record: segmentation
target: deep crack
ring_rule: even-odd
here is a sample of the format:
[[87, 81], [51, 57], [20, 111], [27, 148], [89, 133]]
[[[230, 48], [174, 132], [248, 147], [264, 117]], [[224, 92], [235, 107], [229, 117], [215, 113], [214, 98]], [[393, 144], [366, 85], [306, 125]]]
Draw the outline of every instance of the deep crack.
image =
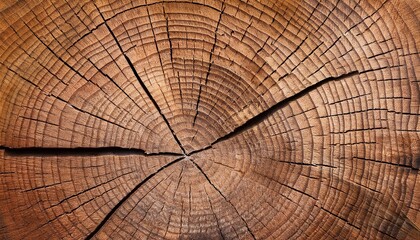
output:
[[177, 163], [184, 159], [184, 157], [180, 157], [170, 162], [163, 166], [153, 173], [148, 176], [144, 179], [138, 184], [115, 205], [102, 220], [92, 232], [85, 238], [86, 240], [91, 239], [99, 232], [106, 223], [112, 216], [129, 198], [141, 187], [145, 184], [152, 178], [156, 175], [161, 172], [168, 167]]
[[212, 146], [218, 143], [234, 137], [254, 127], [262, 122], [271, 116], [277, 111], [287, 105], [289, 102], [294, 101], [301, 97], [306, 95], [310, 92], [314, 90], [327, 82], [331, 81], [335, 81], [346, 78], [352, 77], [360, 73], [358, 71], [354, 71], [335, 77], [329, 77], [318, 82], [306, 88], [295, 94], [280, 101], [266, 110], [258, 114], [252, 118], [248, 120], [243, 124], [236, 128], [231, 132], [219, 138], [214, 141], [209, 145], [203, 148], [198, 150], [192, 151], [189, 155], [193, 154], [212, 148]]
[[117, 38], [108, 24], [105, 19], [102, 13], [96, 5], [95, 6], [96, 8], [105, 24], [105, 25], [112, 36], [117, 45], [127, 62], [136, 78], [147, 95], [161, 116], [168, 127], [172, 135], [184, 154], [186, 152], [183, 146], [178, 138], [175, 133], [164, 114], [162, 112], [159, 106], [154, 98], [141, 78], [138, 73], [129, 57], [126, 55], [122, 47]]
[[177, 157], [184, 156], [183, 154], [171, 152], [162, 152], [150, 153], [142, 149], [136, 148], [109, 147], [99, 147], [93, 148], [83, 147], [67, 148], [37, 147], [15, 148], [8, 147], [4, 146], [0, 146], [0, 150], [4, 150], [5, 155], [12, 156], [31, 156], [38, 157], [61, 156], [89, 156], [114, 155], [120, 156], [123, 155], [129, 155], [152, 156], [172, 156]]
[[191, 161], [194, 165], [202, 174], [207, 180], [212, 187], [219, 193], [230, 206], [234, 209], [237, 214], [241, 219], [244, 223], [247, 230], [252, 236], [254, 240], [257, 238], [255, 236], [249, 227], [247, 223], [243, 217], [232, 203], [220, 190], [220, 189], [215, 186], [204, 171], [202, 169], [192, 158], [189, 157], [185, 159], [187, 159]]

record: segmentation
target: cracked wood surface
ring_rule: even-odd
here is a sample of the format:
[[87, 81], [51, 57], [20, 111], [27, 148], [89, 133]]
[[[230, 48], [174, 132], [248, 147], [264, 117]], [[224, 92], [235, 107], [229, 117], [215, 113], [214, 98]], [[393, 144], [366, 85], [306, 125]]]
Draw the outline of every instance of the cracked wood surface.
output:
[[0, 239], [420, 239], [420, 233], [420, 71], [420, 4], [417, 0], [281, 1], [249, 1], [229, 0], [219, 1], [79, 0], [75, 1], [7, 0], [0, 4]]

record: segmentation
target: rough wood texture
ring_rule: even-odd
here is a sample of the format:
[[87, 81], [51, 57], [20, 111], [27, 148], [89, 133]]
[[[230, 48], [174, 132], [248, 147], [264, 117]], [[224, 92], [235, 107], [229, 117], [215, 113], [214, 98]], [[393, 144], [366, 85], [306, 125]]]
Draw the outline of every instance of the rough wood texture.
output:
[[55, 0], [2, 0], [0, 7], [0, 239], [325, 239], [420, 239], [420, 56], [420, 3], [416, 0], [238, 1], [199, 0], [189, 1], [119, 0]]

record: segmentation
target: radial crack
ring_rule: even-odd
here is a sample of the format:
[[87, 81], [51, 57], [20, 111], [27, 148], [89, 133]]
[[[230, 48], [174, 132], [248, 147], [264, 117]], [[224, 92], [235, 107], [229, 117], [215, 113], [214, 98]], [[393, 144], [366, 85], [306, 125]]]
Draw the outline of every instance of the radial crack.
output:
[[112, 216], [129, 198], [141, 187], [145, 184], [152, 178], [156, 175], [161, 172], [166, 168], [177, 163], [183, 159], [184, 159], [184, 157], [180, 157], [170, 162], [163, 166], [153, 173], [148, 176], [144, 179], [138, 184], [126, 195], [113, 207], [97, 226], [85, 239], [92, 239], [102, 228], [106, 223]]
[[280, 101], [266, 110], [262, 112], [250, 119], [240, 126], [236, 128], [231, 132], [217, 139], [209, 145], [199, 150], [195, 150], [189, 154], [197, 153], [210, 148], [215, 144], [226, 140], [234, 137], [250, 129], [259, 124], [268, 118], [274, 113], [289, 103], [289, 102], [294, 101], [319, 87], [325, 83], [331, 81], [335, 81], [355, 76], [360, 73], [357, 71], [353, 71], [336, 77], [329, 77], [322, 80], [306, 88], [295, 94]]
[[67, 148], [53, 148], [49, 147], [45, 148], [41, 147], [14, 148], [4, 146], [0, 146], [0, 150], [5, 150], [5, 155], [12, 156], [38, 156], [42, 157], [51, 156], [90, 156], [111, 155], [111, 154], [119, 156], [124, 155], [130, 155], [153, 156], [183, 156], [183, 154], [171, 152], [164, 152], [150, 153], [142, 149], [134, 148], [110, 147], [105, 147], [89, 148], [85, 147]]
[[[4, 63], [0, 63], [0, 64], [4, 66], [10, 71], [18, 76], [30, 84], [35, 87], [47, 96], [52, 96], [68, 105], [77, 110], [83, 113], [85, 113], [91, 116], [107, 122], [130, 131], [134, 131], [123, 126], [93, 114], [80, 108], [61, 98], [51, 93], [46, 92], [41, 88], [40, 87], [21, 75], [10, 67], [5, 65]], [[42, 44], [61, 62], [71, 70], [77, 74], [79, 76], [89, 82], [92, 82], [89, 80], [73, 67], [70, 65], [59, 56], [36, 34], [31, 29], [25, 22], [24, 24], [38, 40], [41, 44]], [[43, 67], [43, 68], [51, 74], [57, 77], [54, 73], [53, 73], [47, 68], [41, 64], [39, 65]], [[23, 49], [22, 49], [29, 57], [33, 58], [32, 56]], [[67, 85], [69, 84], [65, 83], [62, 79], [59, 79], [63, 84]], [[17, 32], [13, 27], [12, 29], [16, 34]], [[100, 87], [94, 83], [93, 82], [100, 90], [102, 88]]]
[[105, 24], [105, 25], [112, 36], [117, 45], [127, 62], [136, 78], [147, 95], [161, 116], [171, 132], [172, 135], [184, 154], [186, 152], [180, 141], [176, 135], [175, 132], [170, 125], [169, 122], [165, 116], [162, 112], [159, 106], [156, 101], [153, 97], [138, 73], [129, 57], [124, 52], [122, 47], [117, 38], [108, 24], [105, 19], [102, 13], [99, 9], [95, 3], [95, 6]]
[[355, 228], [359, 230], [362, 228], [358, 227], [350, 222], [350, 221], [344, 218], [339, 215], [334, 213], [331, 211], [327, 209], [322, 206], [320, 206], [319, 209], [320, 209], [333, 216], [333, 217], [341, 220], [350, 226]]
[[244, 223], [246, 228], [247, 228], [247, 231], [252, 235], [253, 239], [256, 239], [255, 235], [253, 233], [249, 227], [247, 223], [243, 217], [239, 212], [237, 209], [231, 202], [211, 181], [207, 175], [202, 169], [193, 159], [189, 158], [188, 158], [203, 175], [207, 180], [211, 186], [215, 189], [234, 210]]
[[209, 194], [207, 192], [206, 188], [203, 188], [210, 206], [212, 212], [215, 219], [216, 219], [216, 223], [221, 237], [222, 237], [223, 240], [225, 240], [225, 238], [219, 223], [219, 219], [218, 219], [216, 214], [213, 208], [213, 205], [210, 198]]
[[[208, 80], [213, 63], [212, 59], [216, 45], [217, 39], [217, 34], [222, 17], [223, 14], [225, 9], [225, 4], [223, 1], [219, 17], [214, 33], [214, 42], [211, 49], [209, 59], [209, 64], [206, 75], [204, 85], [207, 85]], [[198, 114], [199, 105], [201, 100], [201, 94], [203, 85], [201, 84], [200, 84], [198, 96], [196, 106], [196, 113], [194, 117], [193, 123], [193, 127], [195, 125]]]

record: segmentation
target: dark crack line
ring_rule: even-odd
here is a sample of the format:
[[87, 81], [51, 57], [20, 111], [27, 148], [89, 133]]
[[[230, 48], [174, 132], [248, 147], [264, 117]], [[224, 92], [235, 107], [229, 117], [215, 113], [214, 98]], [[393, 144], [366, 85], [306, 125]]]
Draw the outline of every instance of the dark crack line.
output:
[[[144, 113], [146, 113], [146, 111], [140, 106], [138, 104], [133, 98], [129, 96], [125, 90], [119, 85], [118, 85], [114, 79], [110, 77], [110, 76], [97, 66], [95, 64], [90, 58], [86, 58], [89, 63], [100, 73], [104, 76], [115, 86], [129, 99]], [[108, 53], [111, 57], [114, 62], [116, 62], [115, 59], [112, 58], [111, 54]], [[105, 49], [106, 49], [104, 46], [102, 47]], [[140, 124], [142, 124], [141, 122]], [[122, 73], [122, 70], [121, 71]]]
[[[119, 124], [106, 119], [97, 115], [93, 114], [90, 112], [78, 107], [62, 98], [52, 93], [45, 92], [44, 90], [34, 83], [17, 72], [11, 68], [7, 66], [0, 62], [0, 66], [1, 65], [5, 66], [8, 70], [35, 88], [43, 94], [48, 97], [53, 97], [58, 100], [62, 102], [72, 108], [83, 114], [86, 114], [93, 117], [106, 122], [110, 124], [132, 132], [136, 132], [134, 130], [130, 129]], [[20, 117], [28, 119], [38, 121], [42, 121], [39, 119], [34, 119], [23, 116], [18, 116]], [[46, 123], [54, 125], [59, 126], [59, 125], [45, 121]], [[149, 129], [150, 131], [154, 132], [153, 130]]]
[[[163, 76], [166, 77], [165, 74], [164, 66], [161, 55], [158, 43], [156, 37], [157, 36], [154, 29], [153, 24], [149, 10], [148, 6], [146, 9], [150, 26], [150, 28], [152, 32], [153, 38], [157, 53], [159, 59], [160, 67], [162, 71]], [[171, 51], [171, 55], [172, 54], [172, 50], [169, 51]], [[170, 56], [172, 57], [172, 55]], [[170, 59], [172, 60], [172, 58]], [[165, 15], [165, 12], [164, 13]]]
[[[126, 221], [126, 219], [136, 208], [139, 203], [151, 192], [158, 187], [158, 185], [165, 181], [170, 177], [172, 176], [173, 172], [171, 172], [167, 177], [158, 181], [154, 186], [147, 190], [147, 192], [140, 197], [133, 206], [130, 206], [130, 211], [126, 214], [124, 216], [121, 220], [121, 221], [112, 231], [109, 235], [113, 235], [115, 231], [117, 231], [120, 227], [121, 224]], [[153, 205], [151, 205], [147, 208], [146, 213], [138, 222], [141, 223], [146, 217], [150, 210]]]
[[43, 189], [47, 189], [55, 186], [62, 185], [67, 183], [71, 183], [74, 181], [70, 180], [66, 180], [66, 181], [55, 182], [51, 184], [48, 184], [34, 187], [27, 189], [25, 189], [21, 191], [22, 193], [35, 191], [38, 190]]
[[[318, 27], [315, 31], [311, 30], [295, 49], [290, 53], [287, 56], [278, 66], [277, 68], [273, 70], [270, 74], [266, 76], [263, 80], [258, 86], [258, 87], [276, 72], [292, 57], [300, 50], [306, 41], [306, 40], [310, 39], [310, 36], [314, 36], [314, 34], [318, 32], [323, 25], [324, 25], [326, 21], [335, 9], [336, 9], [337, 5], [334, 6], [329, 12], [322, 23]], [[308, 54], [296, 65], [293, 68], [290, 72], [280, 78], [281, 79], [292, 73], [297, 68], [319, 48], [323, 44], [319, 44]], [[283, 30], [278, 36], [275, 41], [277, 42], [284, 33], [288, 27], [292, 19], [291, 17], [287, 22], [286, 26]], [[310, 19], [313, 15], [318, 7], [320, 3], [318, 2], [316, 6], [311, 13], [307, 19]], [[325, 51], [319, 56], [321, 56], [332, 47], [333, 47], [341, 36], [339, 36], [337, 40]], [[323, 68], [319, 68], [319, 69], [312, 73], [309, 77], [317, 72]], [[303, 27], [302, 24], [297, 32], [300, 32]], [[296, 13], [299, 8], [296, 8], [293, 15], [296, 15]], [[264, 46], [257, 51], [257, 53], [262, 50]], [[255, 79], [255, 75], [251, 80], [251, 83]], [[256, 72], [258, 72], [263, 68], [262, 67]], [[277, 47], [275, 51], [279, 50]], [[266, 44], [267, 42], [263, 43]]]
[[[121, 15], [127, 12], [141, 8], [146, 7], [152, 7], [156, 5], [163, 4], [160, 2], [151, 2], [153, 3], [138, 4], [140, 5], [130, 7], [119, 12], [117, 12], [112, 16], [105, 20], [107, 21], [116, 18]], [[180, 4], [178, 3], [197, 5], [197, 6], [206, 7], [213, 10], [220, 12], [220, 9], [217, 8], [210, 5], [203, 4], [203, 3], [187, 1], [176, 0], [172, 0], [170, 1], [166, 1], [166, 3], [175, 3]], [[106, 22], [102, 22], [95, 26], [90, 29], [86, 24], [84, 24], [87, 30], [87, 32], [82, 35], [78, 34], [81, 38], [77, 39], [73, 45], [77, 44], [79, 42], [96, 30], [100, 28]], [[79, 15], [82, 10], [86, 15], [90, 15], [83, 9], [91, 2], [86, 2], [88, 3], [83, 4], [79, 10], [76, 12], [72, 7], [72, 10], [77, 18], [79, 19], [81, 23], [85, 23], [81, 19]], [[67, 4], [71, 9], [70, 4], [68, 4], [68, 0], [65, 0]], [[93, 25], [94, 25], [94, 21], [93, 23], [91, 19], [89, 19]]]
[[[48, 96], [52, 96], [79, 111], [83, 113], [85, 113], [93, 117], [98, 118], [109, 123], [130, 131], [134, 131], [111, 121], [99, 116], [93, 114], [89, 112], [77, 107], [69, 102], [51, 93], [46, 93], [45, 91], [35, 84], [28, 79], [25, 78], [9, 67], [2, 63], [2, 65], [7, 66], [8, 70], [12, 72], [27, 82], [34, 86], [38, 89], [44, 94]], [[92, 83], [98, 87], [100, 89], [102, 88], [100, 87], [90, 80], [88, 79], [79, 72], [72, 66], [70, 65], [59, 56], [36, 34], [32, 30], [25, 22], [24, 24], [38, 40], [41, 44], [45, 46], [56, 58], [72, 71], [78, 75], [80, 77], [88, 82]], [[67, 86], [69, 84], [65, 83], [62, 79], [60, 79], [53, 73], [47, 68], [40, 63], [39, 62], [40, 66], [41, 66], [53, 76], [55, 77], [61, 82]], [[29, 54], [25, 50], [21, 48], [29, 57], [34, 58]], [[16, 30], [12, 28], [15, 33], [17, 33], [17, 31]], [[115, 105], [111, 100], [110, 102]]]
[[159, 106], [156, 101], [153, 97], [138, 73], [129, 57], [124, 52], [122, 47], [114, 33], [106, 21], [102, 13], [99, 9], [95, 3], [95, 6], [101, 17], [104, 22], [105, 25], [112, 36], [117, 45], [130, 67], [133, 73], [150, 100], [161, 116], [171, 132], [172, 135], [184, 154], [186, 152], [183, 146], [170, 125], [169, 122], [165, 116], [162, 112]]
[[[153, 40], [156, 48], [158, 59], [159, 57], [160, 66], [164, 80], [164, 83], [166, 80], [169, 84], [170, 91], [168, 92], [171, 92], [173, 97], [173, 90], [170, 79], [167, 79], [166, 74], [166, 73], [162, 59], [161, 52], [156, 36], [159, 34], [156, 34], [155, 29], [153, 25], [152, 16], [150, 13], [148, 6], [146, 9], [149, 22], [150, 28], [152, 32]], [[170, 105], [168, 101], [166, 96], [162, 90], [162, 86], [160, 85], [158, 81], [156, 81], [158, 88], [161, 93], [166, 104], [169, 108], [170, 111]], [[171, 62], [173, 68], [172, 57], [172, 47], [171, 40], [169, 39], [170, 46]], [[164, 7], [163, 5], [163, 13], [165, 17], [165, 12]], [[147, 77], [148, 75], [145, 68], [144, 71]], [[140, 30], [137, 26], [138, 33], [140, 34]], [[148, 60], [148, 61], [150, 65], [150, 61]], [[169, 38], [169, 33], [168, 32], [168, 36]], [[155, 75], [153, 72], [153, 76]], [[143, 41], [142, 38], [141, 41]], [[144, 50], [144, 45], [143, 48]]]
[[387, 162], [379, 160], [369, 158], [357, 157], [353, 157], [353, 159], [361, 160], [364, 161], [368, 161], [380, 164], [386, 164], [391, 166], [404, 168], [408, 168], [409, 170], [418, 171], [420, 170], [420, 166], [418, 166], [414, 160], [413, 165], [411, 165], [403, 163], [399, 163]]
[[332, 168], [334, 169], [338, 167], [331, 165], [330, 165], [319, 163], [311, 163], [299, 162], [295, 162], [280, 160], [273, 158], [268, 158], [268, 159], [274, 162], [283, 163], [293, 165], [303, 166], [314, 167], [319, 167], [323, 168], [324, 167], [328, 168]]
[[208, 146], [205, 147], [197, 150], [192, 151], [189, 153], [185, 155], [190, 156], [191, 156], [197, 153], [207, 150], [212, 148], [212, 146], [217, 142], [214, 142]]
[[322, 85], [328, 82], [332, 81], [336, 81], [355, 76], [359, 74], [359, 71], [353, 71], [336, 77], [329, 77], [314, 84], [310, 86], [291, 96], [284, 99], [262, 112], [250, 119], [240, 126], [236, 128], [231, 132], [217, 139], [212, 143], [206, 147], [193, 151], [186, 155], [190, 156], [208, 149], [212, 148], [212, 146], [218, 143], [237, 136], [246, 131], [254, 127], [270, 117], [277, 111], [285, 106], [290, 102], [295, 101], [301, 97], [306, 95], [310, 92], [316, 89]]
[[[219, 27], [225, 8], [224, 2], [223, 1], [219, 17], [214, 33], [214, 40], [211, 51], [210, 52], [209, 60], [209, 64], [205, 79], [204, 85], [205, 87], [207, 85], [209, 76], [213, 63], [213, 56], [218, 38], [217, 37], [217, 33], [219, 29]], [[196, 106], [196, 113], [194, 117], [193, 123], [193, 127], [195, 126], [197, 115], [198, 117], [199, 110], [199, 106], [201, 99], [202, 88], [203, 86], [201, 83], [201, 79], [200, 81], [200, 84], [198, 96]]]
[[[8, 70], [17, 76], [37, 89], [43, 94], [48, 97], [52, 97], [51, 96], [69, 106], [75, 109], [81, 113], [83, 114], [83, 113], [98, 119], [126, 130], [129, 131], [134, 132], [134, 130], [125, 127], [117, 123], [111, 121], [107, 119], [91, 113], [91, 112], [84, 110], [83, 109], [76, 106], [62, 98], [61, 97], [51, 93], [46, 92], [41, 88], [37, 85], [28, 79], [24, 77], [9, 67], [1, 63], [0, 64], [1, 65], [6, 66]], [[36, 119], [37, 122], [40, 119]], [[25, 117], [23, 116], [18, 116], [21, 117]], [[48, 124], [52, 124], [54, 123], [50, 123]]]
[[11, 147], [0, 146], [0, 150], [4, 150], [6, 156], [11, 156], [20, 157], [25, 156], [42, 157], [61, 156], [59, 157], [74, 156], [90, 156], [113, 155], [120, 156], [129, 155], [152, 156], [172, 156], [177, 157], [184, 156], [184, 154], [177, 153], [171, 152], [164, 152], [150, 153], [142, 149], [134, 148], [110, 147], [104, 147], [90, 148], [86, 147], [66, 148], [54, 148], [46, 147], [48, 148], [38, 147], [14, 148]]
[[141, 187], [145, 184], [152, 178], [156, 175], [161, 172], [168, 167], [177, 163], [181, 161], [185, 157], [180, 157], [170, 162], [163, 166], [153, 173], [148, 176], [144, 179], [138, 184], [115, 205], [111, 210], [102, 220], [92, 232], [85, 238], [86, 240], [91, 239], [101, 230], [106, 223], [113, 215], [130, 197]]
[[237, 209], [230, 201], [212, 182], [207, 175], [202, 169], [193, 159], [189, 158], [188, 158], [194, 165], [203, 175], [207, 180], [211, 186], [215, 189], [234, 210], [244, 223], [247, 230], [252, 236], [254, 240], [257, 238], [255, 236], [249, 227], [247, 223], [243, 217], [238, 211]]
[[206, 193], [207, 199], [209, 203], [211, 210], [215, 219], [216, 219], [216, 223], [221, 237], [222, 237], [222, 240], [225, 240], [225, 238], [220, 225], [219, 220], [213, 208], [213, 205], [210, 198], [209, 194], [207, 192], [206, 188], [203, 188], [204, 192]]
[[[172, 68], [173, 72], [174, 70], [173, 53], [173, 47], [170, 35], [169, 24], [169, 19], [167, 13], [166, 13], [164, 5], [163, 6], [163, 11], [166, 23], [166, 27], [167, 37], [169, 42], [170, 56]], [[175, 76], [175, 71], [174, 74]], [[150, 18], [150, 15], [149, 16]]]
[[258, 172], [253, 172], [256, 174], [260, 176], [265, 177], [265, 178], [281, 185], [282, 186], [286, 187], [293, 191], [297, 192], [310, 198], [314, 200], [315, 201], [319, 200], [318, 198], [311, 195], [302, 190], [295, 188], [294, 185], [291, 186], [285, 183], [284, 183], [280, 180], [275, 179], [272, 177], [271, 177], [268, 175]]
[[[60, 201], [45, 208], [45, 210], [48, 210], [61, 205], [71, 199], [78, 197], [87, 193], [91, 193], [92, 190], [97, 189], [110, 183], [118, 179], [131, 174], [136, 173], [136, 170], [132, 170], [134, 171], [126, 172], [124, 173], [116, 176], [104, 182], [99, 183], [83, 190], [75, 193], [60, 200]], [[101, 196], [107, 192], [102, 192], [100, 195], [94, 194], [91, 195], [97, 195], [82, 204], [83, 205], [95, 199], [99, 196]], [[82, 206], [77, 206], [74, 210], [70, 210], [69, 212], [71, 212], [80, 207]], [[58, 216], [53, 219], [50, 219], [50, 221], [53, 221], [58, 218]], [[121, 170], [125, 170], [127, 169], [123, 169]], [[68, 212], [68, 211], [67, 209], [66, 212]]]
[[334, 213], [331, 211], [327, 209], [322, 206], [320, 206], [319, 209], [320, 209], [331, 215], [336, 218], [339, 219], [350, 226], [355, 228], [359, 230], [362, 230], [360, 229], [362, 228], [358, 227], [348, 220], [344, 218], [339, 215]]

